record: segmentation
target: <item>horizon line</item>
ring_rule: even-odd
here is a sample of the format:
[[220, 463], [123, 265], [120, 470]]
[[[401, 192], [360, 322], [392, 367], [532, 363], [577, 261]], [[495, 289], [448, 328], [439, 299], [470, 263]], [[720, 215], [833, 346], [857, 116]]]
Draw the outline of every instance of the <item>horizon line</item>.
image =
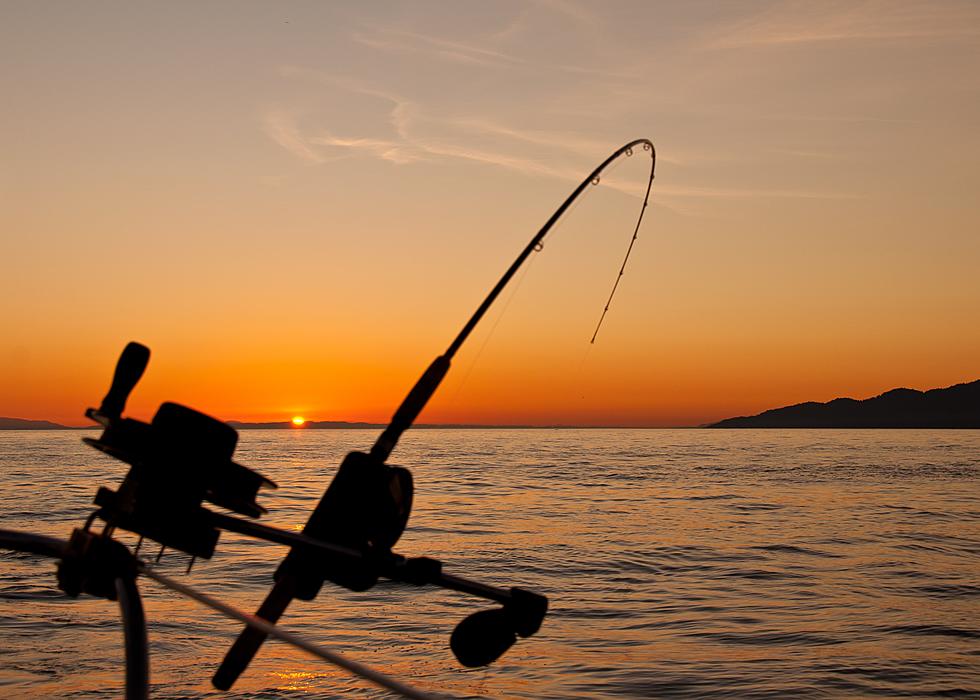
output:
[[[578, 424], [563, 424], [557, 423], [539, 424], [455, 423], [420, 423], [412, 426], [413, 429], [693, 429], [707, 427], [711, 423], [678, 425]], [[290, 420], [276, 421], [258, 421], [222, 420], [228, 425], [236, 429], [244, 430], [267, 429], [299, 430], [350, 429], [361, 430], [384, 429], [389, 423], [374, 423], [359, 421], [327, 420], [318, 421], [308, 420], [302, 425], [295, 425]], [[103, 429], [99, 424], [85, 425], [66, 425], [43, 419], [26, 419], [0, 416], [0, 420], [22, 421], [29, 424], [44, 424], [33, 427], [0, 427], [0, 430], [72, 430]]]

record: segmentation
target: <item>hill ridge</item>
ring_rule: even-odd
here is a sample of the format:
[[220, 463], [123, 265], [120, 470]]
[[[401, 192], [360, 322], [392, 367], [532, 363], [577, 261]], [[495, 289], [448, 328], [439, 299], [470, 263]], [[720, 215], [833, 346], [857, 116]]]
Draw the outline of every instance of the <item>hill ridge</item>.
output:
[[980, 428], [980, 380], [921, 391], [904, 387], [894, 388], [872, 397], [861, 400], [845, 397], [839, 397], [826, 402], [811, 401], [767, 410], [755, 415], [729, 418], [704, 426], [710, 428]]

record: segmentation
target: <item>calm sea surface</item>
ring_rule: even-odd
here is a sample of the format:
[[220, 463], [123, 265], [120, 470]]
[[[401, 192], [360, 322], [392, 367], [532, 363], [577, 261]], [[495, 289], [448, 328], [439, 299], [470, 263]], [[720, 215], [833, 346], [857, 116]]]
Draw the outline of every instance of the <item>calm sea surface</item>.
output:
[[[414, 470], [417, 503], [400, 552], [443, 558], [446, 570], [504, 586], [520, 585], [548, 594], [552, 608], [539, 634], [518, 644], [489, 669], [462, 670], [447, 647], [454, 624], [482, 603], [449, 592], [384, 583], [360, 595], [328, 585], [314, 603], [295, 602], [283, 625], [421, 688], [453, 697], [546, 698], [729, 698], [980, 697], [980, 431], [420, 430], [407, 434], [392, 460]], [[89, 598], [69, 600], [56, 589], [53, 561], [0, 551], [0, 697], [121, 697], [122, 688], [121, 633], [115, 603]], [[0, 525], [64, 537], [87, 516], [96, 487], [118, 483], [126, 467], [80, 444], [80, 432], [0, 432]], [[145, 579], [141, 584], [149, 619], [153, 695], [170, 698], [223, 697], [208, 680], [240, 626]], [[281, 488], [262, 497], [271, 524], [300, 529], [346, 451], [370, 447], [375, 431], [243, 431], [236, 459], [276, 480]], [[388, 696], [277, 641], [267, 644], [230, 697], [316, 698]], [[284, 549], [225, 533], [215, 556], [184, 576], [187, 557], [174, 553], [163, 558], [164, 571], [253, 612]]]

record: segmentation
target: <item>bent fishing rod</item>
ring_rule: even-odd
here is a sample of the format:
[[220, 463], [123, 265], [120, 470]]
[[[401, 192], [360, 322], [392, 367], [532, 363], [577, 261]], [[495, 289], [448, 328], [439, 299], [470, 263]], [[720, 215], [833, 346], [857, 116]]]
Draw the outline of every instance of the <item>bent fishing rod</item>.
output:
[[[148, 697], [149, 675], [145, 622], [135, 578], [142, 574], [247, 625], [212, 678], [216, 687], [227, 690], [244, 671], [267, 636], [274, 636], [402, 696], [424, 700], [432, 696], [302, 639], [275, 625], [293, 599], [313, 600], [326, 580], [354, 591], [367, 591], [382, 577], [419, 586], [432, 585], [492, 601], [500, 606], [474, 613], [457, 625], [450, 638], [450, 648], [462, 666], [477, 667], [491, 664], [518, 640], [536, 634], [548, 610], [547, 597], [519, 587], [499, 588], [444, 571], [441, 561], [428, 557], [407, 558], [392, 551], [408, 523], [415, 487], [410, 470], [385, 463], [403, 433], [410, 428], [448, 371], [455, 354], [526, 259], [540, 247], [551, 229], [590, 185], [596, 184], [609, 164], [641, 147], [652, 159], [643, 202], [625, 255], [591, 340], [596, 337], [626, 267], [648, 204], [655, 168], [655, 149], [647, 138], [624, 145], [600, 164], [565, 200], [517, 257], [442, 355], [437, 356], [414, 385], [369, 452], [351, 452], [345, 457], [301, 534], [253, 521], [267, 511], [255, 501], [261, 488], [277, 488], [273, 482], [232, 459], [239, 435], [229, 424], [171, 401], [161, 405], [149, 423], [121, 415], [129, 396], [148, 365], [150, 349], [135, 342], [128, 344], [119, 358], [109, 390], [98, 408], [89, 408], [85, 415], [105, 428], [98, 439], [83, 437], [83, 441], [130, 466], [117, 491], [101, 486], [93, 500], [97, 508], [67, 542], [27, 533], [0, 530], [0, 547], [58, 558], [58, 587], [73, 598], [83, 593], [119, 601], [123, 619], [127, 665], [126, 698], [132, 700]], [[161, 574], [137, 556], [145, 537], [160, 544], [157, 562], [167, 548], [182, 551], [194, 559], [213, 557], [221, 531], [234, 532], [290, 547], [276, 572], [272, 589], [253, 617]], [[137, 534], [140, 540], [132, 553], [113, 537], [117, 528]], [[100, 534], [91, 529], [96, 519], [105, 522]], [[205, 501], [232, 513], [209, 510]]]
[[[384, 464], [403, 433], [411, 427], [449, 370], [453, 357], [514, 275], [534, 251], [541, 250], [544, 239], [559, 220], [588, 187], [598, 184], [605, 168], [622, 156], [632, 156], [635, 148], [642, 148], [652, 159], [643, 200], [626, 253], [590, 342], [594, 342], [627, 264], [648, 204], [655, 171], [656, 151], [649, 139], [636, 139], [617, 149], [590, 173], [565, 200], [527, 244], [443, 353], [435, 358], [409, 392], [368, 453], [349, 452], [303, 530], [304, 535], [353, 547], [371, 556], [384, 556], [402, 535], [411, 510], [413, 483], [409, 471]], [[460, 662], [470, 667], [490, 664], [515, 642], [514, 631], [524, 638], [537, 631], [547, 609], [547, 599], [539, 595], [526, 605], [534, 610], [516, 614], [514, 610], [484, 611], [464, 620], [451, 637], [451, 647]], [[358, 571], [338, 570], [328, 561], [315, 561], [294, 548], [276, 571], [274, 585], [255, 615], [275, 624], [294, 598], [313, 600], [326, 579], [354, 590], [365, 590], [378, 578], [369, 568]], [[212, 679], [216, 688], [228, 690], [252, 660], [266, 636], [259, 628], [245, 627]], [[352, 526], [365, 507], [375, 506], [369, 517]], [[527, 597], [522, 589], [512, 588], [518, 597]]]

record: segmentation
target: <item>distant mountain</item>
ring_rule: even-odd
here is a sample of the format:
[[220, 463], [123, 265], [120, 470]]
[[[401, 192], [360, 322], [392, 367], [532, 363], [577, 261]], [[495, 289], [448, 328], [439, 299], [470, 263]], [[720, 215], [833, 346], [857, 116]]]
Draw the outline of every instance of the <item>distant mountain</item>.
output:
[[980, 428], [980, 380], [925, 392], [904, 388], [898, 388], [865, 400], [838, 398], [826, 403], [810, 402], [769, 410], [754, 416], [731, 418], [706, 426], [712, 428]]
[[0, 430], [59, 430], [68, 429], [66, 426], [42, 420], [32, 420], [4, 417], [0, 417]]

